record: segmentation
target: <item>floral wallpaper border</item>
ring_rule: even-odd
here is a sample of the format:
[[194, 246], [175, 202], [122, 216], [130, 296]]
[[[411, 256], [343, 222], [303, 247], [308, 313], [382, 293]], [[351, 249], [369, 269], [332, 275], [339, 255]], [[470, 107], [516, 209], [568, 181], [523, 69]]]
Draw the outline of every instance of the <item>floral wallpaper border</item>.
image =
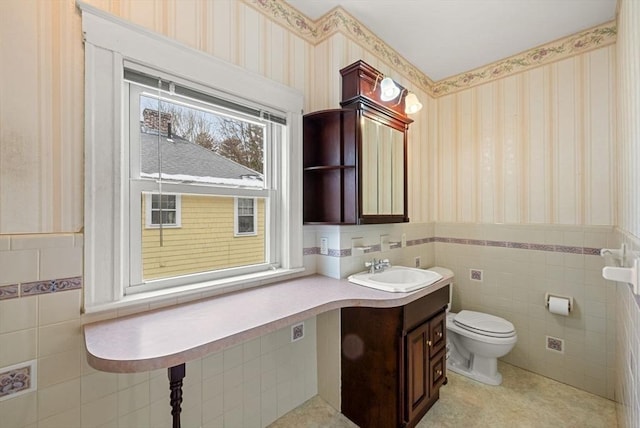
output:
[[560, 60], [601, 47], [615, 43], [617, 31], [616, 24], [612, 21], [571, 36], [552, 42], [497, 62], [436, 82], [431, 89], [433, 96], [437, 97], [476, 85], [488, 82], [537, 67], [541, 65]]
[[314, 45], [339, 32], [353, 39], [379, 57], [422, 89], [435, 98], [485, 83], [530, 69], [615, 43], [617, 31], [615, 21], [611, 21], [568, 37], [560, 39], [488, 65], [435, 82], [413, 65], [341, 7], [336, 7], [316, 21], [312, 20], [282, 0], [243, 0], [248, 4], [260, 11], [281, 25], [293, 31], [301, 37]]

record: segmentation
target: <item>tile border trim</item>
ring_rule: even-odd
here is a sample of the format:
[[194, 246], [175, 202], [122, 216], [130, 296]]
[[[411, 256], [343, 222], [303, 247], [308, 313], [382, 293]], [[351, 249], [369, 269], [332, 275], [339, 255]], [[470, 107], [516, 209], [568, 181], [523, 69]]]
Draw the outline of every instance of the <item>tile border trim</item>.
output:
[[[501, 241], [474, 239], [443, 237], [427, 237], [407, 241], [407, 247], [432, 243], [433, 242], [455, 244], [505, 248], [510, 249], [517, 249], [541, 251], [580, 255], [587, 255], [600, 256], [600, 248], [547, 244], [529, 243], [506, 241]], [[349, 248], [345, 249], [329, 249], [327, 257], [347, 257], [352, 255], [352, 250]], [[320, 255], [319, 247], [309, 247], [304, 249], [304, 255]], [[363, 251], [363, 254], [377, 252], [381, 251], [380, 245], [374, 245], [370, 248]], [[398, 249], [401, 247], [395, 247], [394, 249]]]
[[37, 389], [37, 360], [32, 360], [6, 367], [1, 368], [0, 377], [0, 401], [2, 401], [22, 395]]
[[68, 278], [38, 281], [26, 283], [22, 283], [20, 288], [21, 290], [21, 296], [37, 295], [41, 294], [52, 293], [77, 289], [82, 289], [82, 276]]
[[0, 286], [0, 301], [10, 299], [62, 292], [66, 291], [83, 289], [83, 277], [79, 276], [66, 278], [46, 280]]
[[0, 286], [0, 301], [2, 300], [6, 300], [16, 298], [20, 297], [19, 296], [19, 284], [12, 284], [10, 285]]

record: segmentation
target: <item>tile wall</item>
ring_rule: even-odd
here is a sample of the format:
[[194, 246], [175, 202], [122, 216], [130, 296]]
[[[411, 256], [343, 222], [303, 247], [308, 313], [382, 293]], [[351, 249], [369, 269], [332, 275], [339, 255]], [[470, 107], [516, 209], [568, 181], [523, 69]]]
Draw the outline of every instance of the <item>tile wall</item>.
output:
[[[615, 394], [618, 407], [618, 423], [621, 428], [636, 428], [640, 420], [640, 296], [634, 295], [629, 285], [624, 283], [617, 283], [617, 304], [618, 314], [616, 328], [617, 333], [616, 348], [617, 367], [616, 386]], [[617, 232], [616, 237], [620, 244], [625, 243], [630, 251], [640, 254], [640, 240], [622, 232]]]
[[[318, 255], [317, 270], [329, 276], [344, 277], [363, 269], [363, 262], [373, 257], [390, 259], [392, 263], [412, 266], [416, 256], [420, 256], [422, 267], [441, 266], [451, 269], [455, 275], [452, 310], [458, 311], [462, 309], [477, 310], [503, 317], [514, 323], [518, 333], [518, 342], [514, 350], [503, 359], [515, 365], [610, 399], [614, 399], [615, 379], [616, 310], [616, 284], [603, 279], [601, 273], [605, 260], [599, 256], [599, 249], [613, 245], [613, 227], [607, 226], [514, 225], [441, 223], [384, 226], [346, 227], [339, 234], [337, 228], [315, 228], [316, 239], [327, 235], [329, 239], [329, 256]], [[384, 232], [392, 236], [407, 235], [407, 247], [381, 252], [377, 247], [363, 255], [351, 253], [351, 240], [354, 236], [363, 237], [366, 244], [374, 244]], [[574, 297], [574, 310], [566, 317], [549, 313], [545, 306], [545, 292]], [[321, 376], [339, 376], [339, 362], [332, 364], [320, 360], [318, 370]], [[564, 352], [560, 353], [545, 349], [546, 335], [564, 340]], [[339, 323], [328, 319], [327, 331], [339, 336]], [[470, 280], [470, 269], [482, 270], [483, 282]], [[330, 403], [339, 402], [339, 391], [333, 390], [325, 394]], [[332, 357], [339, 361], [339, 346]]]
[[[0, 426], [13, 428], [58, 427], [171, 427], [167, 373], [165, 369], [135, 374], [113, 374], [96, 371], [86, 364], [81, 325], [101, 318], [122, 315], [137, 308], [94, 316], [82, 316], [80, 312], [82, 290], [75, 286], [65, 287], [66, 282], [57, 279], [75, 278], [77, 284], [82, 271], [82, 234], [39, 235], [5, 235], [0, 238], [0, 367], [0, 378], [17, 366], [22, 367], [35, 359], [37, 390], [30, 392], [0, 397]], [[316, 318], [305, 320], [305, 339], [291, 343], [288, 327], [187, 364], [182, 418], [184, 427], [262, 427], [317, 394], [316, 349]]]
[[[632, 0], [618, 0], [618, 41], [616, 45], [618, 61], [617, 74], [618, 103], [616, 112], [618, 127], [617, 148], [618, 152], [617, 167], [617, 204], [619, 232], [617, 236], [619, 242], [625, 242], [630, 250], [640, 251], [640, 209], [638, 187], [638, 169], [640, 165], [640, 128], [638, 120], [640, 116], [640, 71], [638, 53], [640, 46], [640, 34], [637, 23], [640, 22], [640, 3]], [[628, 284], [618, 284], [618, 312], [617, 368], [616, 397], [619, 404], [618, 413], [618, 422], [621, 427], [635, 428], [639, 426], [640, 414], [640, 297], [632, 295]]]

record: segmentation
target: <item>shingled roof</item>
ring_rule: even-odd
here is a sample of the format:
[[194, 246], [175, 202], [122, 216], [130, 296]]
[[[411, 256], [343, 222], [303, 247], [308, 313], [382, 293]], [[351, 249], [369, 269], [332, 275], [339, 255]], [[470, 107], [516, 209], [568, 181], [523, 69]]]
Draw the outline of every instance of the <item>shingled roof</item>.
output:
[[158, 147], [160, 147], [162, 162], [162, 179], [184, 182], [196, 182], [212, 184], [234, 185], [254, 187], [263, 187], [263, 178], [262, 174], [229, 159], [199, 145], [177, 136], [168, 139], [166, 135], [158, 135], [156, 130], [146, 130], [143, 125], [140, 133], [141, 145], [141, 176], [147, 178], [158, 178], [159, 173], [158, 162]]

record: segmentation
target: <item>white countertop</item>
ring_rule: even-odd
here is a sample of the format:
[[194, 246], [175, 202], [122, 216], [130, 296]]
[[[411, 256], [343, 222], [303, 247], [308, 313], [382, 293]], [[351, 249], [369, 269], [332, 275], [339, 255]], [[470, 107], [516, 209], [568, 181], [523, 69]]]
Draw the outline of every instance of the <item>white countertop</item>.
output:
[[139, 372], [175, 366], [204, 356], [268, 333], [330, 310], [345, 307], [361, 306], [368, 307], [392, 307], [405, 305], [445, 286], [451, 282], [451, 272], [445, 269], [441, 271], [433, 268], [443, 275], [443, 279], [429, 286], [411, 293], [391, 293], [353, 284], [344, 279], [340, 280], [317, 275], [299, 278], [183, 304], [115, 319], [84, 325], [85, 345], [89, 364], [98, 370], [119, 373]]

